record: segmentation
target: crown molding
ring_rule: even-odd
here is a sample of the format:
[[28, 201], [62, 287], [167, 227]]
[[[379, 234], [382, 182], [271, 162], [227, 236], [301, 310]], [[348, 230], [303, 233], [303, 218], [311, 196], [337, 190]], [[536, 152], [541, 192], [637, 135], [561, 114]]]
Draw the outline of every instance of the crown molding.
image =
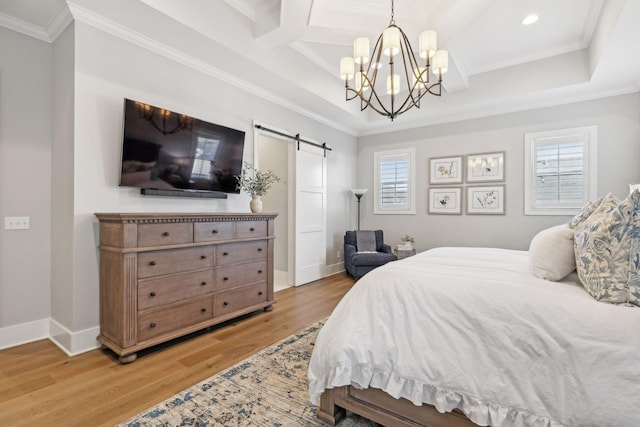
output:
[[50, 43], [54, 42], [57, 38], [73, 20], [73, 18], [68, 8], [66, 6], [62, 8], [45, 28], [35, 25], [6, 14], [0, 13], [0, 26], [4, 27], [9, 29], [46, 42]]
[[45, 30], [48, 35], [51, 42], [55, 41], [60, 35], [73, 21], [73, 17], [71, 13], [69, 8], [65, 5], [48, 24]]
[[49, 35], [43, 28], [29, 23], [14, 17], [1, 13], [0, 14], [0, 26], [4, 27], [9, 29], [26, 35], [46, 42], [51, 42]]
[[356, 136], [356, 131], [316, 113], [243, 79], [237, 77], [214, 66], [159, 42], [149, 37], [108, 19], [89, 10], [72, 3], [68, 4], [74, 19], [98, 29], [162, 56], [247, 92], [299, 114], [343, 132], [352, 136]]

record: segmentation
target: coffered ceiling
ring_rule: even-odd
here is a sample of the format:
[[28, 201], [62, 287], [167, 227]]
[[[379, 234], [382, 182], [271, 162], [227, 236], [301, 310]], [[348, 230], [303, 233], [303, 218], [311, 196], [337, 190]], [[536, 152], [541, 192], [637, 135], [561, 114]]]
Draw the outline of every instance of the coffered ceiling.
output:
[[[363, 135], [568, 103], [640, 90], [640, 0], [395, 0], [395, 21], [417, 46], [418, 33], [426, 29], [437, 29], [439, 48], [449, 50], [449, 72], [444, 76], [442, 97], [429, 97], [420, 108], [400, 116], [393, 122], [369, 110], [361, 111], [358, 101], [345, 102], [344, 83], [338, 76], [339, 58], [352, 55], [352, 42], [355, 37], [367, 36], [373, 43], [390, 22], [391, 0], [108, 0], [0, 0], [0, 24], [51, 42], [71, 18], [131, 34], [143, 35], [161, 48], [169, 42], [172, 49], [182, 52], [175, 60], [193, 59], [244, 90], [248, 90], [352, 134]], [[155, 28], [147, 22], [163, 17], [186, 31], [176, 40], [167, 41], [166, 26]], [[521, 21], [531, 13], [540, 16], [536, 23], [526, 26]]]

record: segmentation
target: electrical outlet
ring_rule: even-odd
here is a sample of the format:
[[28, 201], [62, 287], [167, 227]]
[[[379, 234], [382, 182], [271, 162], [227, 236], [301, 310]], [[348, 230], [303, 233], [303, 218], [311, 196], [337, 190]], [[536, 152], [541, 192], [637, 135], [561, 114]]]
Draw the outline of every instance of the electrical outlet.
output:
[[5, 217], [5, 230], [21, 230], [30, 229], [30, 217]]
[[339, 260], [341, 260], [341, 252], [339, 251], [337, 251], [336, 255], [336, 259]]

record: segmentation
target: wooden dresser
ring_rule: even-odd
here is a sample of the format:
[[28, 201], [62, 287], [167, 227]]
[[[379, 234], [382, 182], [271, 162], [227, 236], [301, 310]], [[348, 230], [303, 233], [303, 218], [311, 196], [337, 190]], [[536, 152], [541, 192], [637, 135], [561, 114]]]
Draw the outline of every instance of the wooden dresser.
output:
[[274, 302], [273, 279], [273, 247], [275, 214], [129, 213], [96, 213], [100, 223], [100, 333], [98, 340], [118, 355], [121, 363], [134, 362], [138, 351], [256, 310], [271, 310]]

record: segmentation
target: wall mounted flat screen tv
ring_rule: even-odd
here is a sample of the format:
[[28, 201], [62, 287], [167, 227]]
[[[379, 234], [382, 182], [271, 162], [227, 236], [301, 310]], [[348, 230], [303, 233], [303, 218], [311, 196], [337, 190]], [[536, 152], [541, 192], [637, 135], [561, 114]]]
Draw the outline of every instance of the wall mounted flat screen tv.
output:
[[120, 186], [134, 187], [153, 190], [168, 190], [164, 192], [142, 194], [172, 194], [171, 190], [181, 190], [186, 193], [195, 192], [237, 193], [235, 175], [241, 175], [245, 132], [200, 120], [189, 116], [128, 99], [124, 101], [124, 110], [122, 160]]

